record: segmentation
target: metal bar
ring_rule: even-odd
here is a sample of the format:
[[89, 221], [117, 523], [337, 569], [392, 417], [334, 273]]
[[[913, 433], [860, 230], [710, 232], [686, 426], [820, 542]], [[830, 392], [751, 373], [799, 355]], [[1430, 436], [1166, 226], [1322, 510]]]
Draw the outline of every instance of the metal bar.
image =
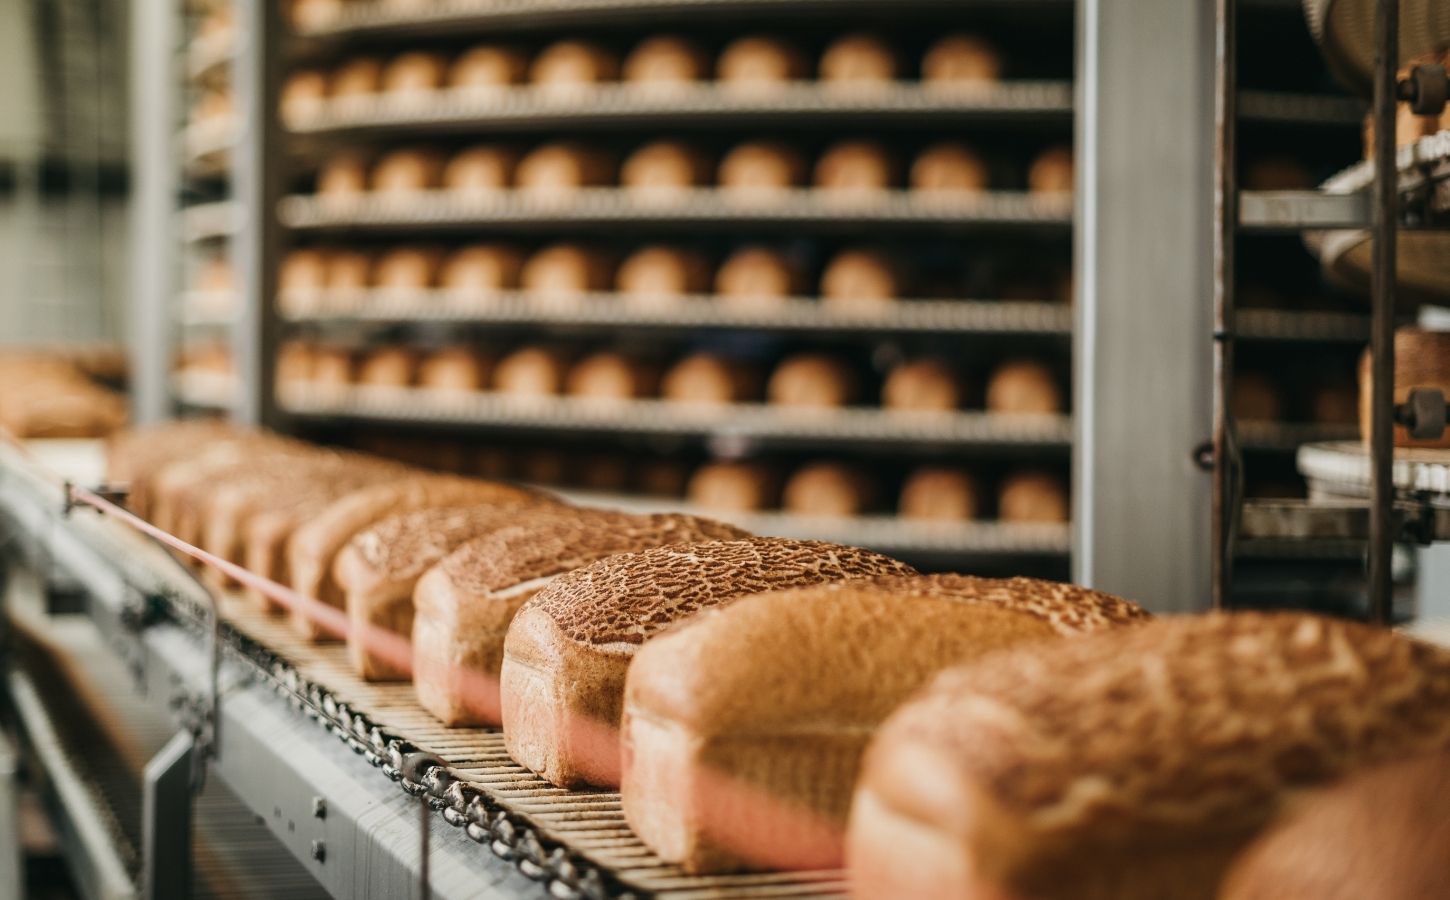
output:
[[1236, 0], [1215, 0], [1215, 92], [1214, 105], [1215, 133], [1214, 183], [1213, 288], [1214, 295], [1212, 524], [1211, 605], [1218, 610], [1230, 606], [1235, 518], [1235, 471], [1240, 461], [1229, 400], [1232, 388], [1236, 329], [1235, 304], [1235, 239], [1239, 222], [1236, 168], [1237, 83], [1236, 70]]
[[1396, 160], [1396, 130], [1399, 21], [1399, 0], [1377, 0], [1375, 21], [1376, 59], [1374, 86], [1374, 204], [1371, 346], [1372, 358], [1371, 434], [1370, 447], [1372, 468], [1369, 570], [1370, 619], [1388, 625], [1393, 615], [1392, 557], [1394, 540], [1392, 467], [1393, 463], [1394, 343], [1395, 290], [1397, 273], [1396, 230], [1398, 223], [1398, 200]]
[[149, 900], [183, 900], [191, 894], [192, 781], [194, 741], [190, 733], [181, 730], [147, 763], [144, 774], [143, 815], [143, 896]]
[[1286, 191], [1244, 191], [1235, 197], [1239, 225], [1244, 231], [1293, 233], [1308, 229], [1357, 229], [1369, 227], [1371, 219], [1369, 194], [1363, 193], [1330, 194], [1317, 191]]
[[23, 857], [20, 839], [18, 791], [19, 759], [17, 749], [7, 734], [0, 732], [0, 897], [4, 900], [20, 900], [23, 896]]

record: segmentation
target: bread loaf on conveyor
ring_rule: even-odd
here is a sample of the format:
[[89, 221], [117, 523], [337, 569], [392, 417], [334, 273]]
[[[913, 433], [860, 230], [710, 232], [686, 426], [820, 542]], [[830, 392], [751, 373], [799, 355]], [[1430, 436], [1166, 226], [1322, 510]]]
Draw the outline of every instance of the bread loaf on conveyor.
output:
[[402, 667], [370, 644], [371, 629], [380, 628], [405, 636], [412, 635], [414, 587], [427, 569], [465, 542], [527, 518], [531, 506], [559, 508], [563, 505], [533, 496], [525, 503], [493, 502], [482, 505], [431, 508], [390, 516], [355, 534], [337, 556], [333, 566], [333, 575], [342, 591], [350, 625], [347, 641], [350, 661], [359, 675], [368, 680], [400, 680], [410, 676]]
[[150, 484], [147, 505], [150, 520], [159, 527], [192, 544], [199, 544], [204, 523], [203, 503], [210, 493], [230, 479], [264, 467], [293, 465], [317, 452], [311, 445], [265, 433], [257, 432], [242, 440], [212, 442], [195, 454], [175, 461], [159, 470]]
[[[556, 512], [531, 512], [526, 519], [464, 544], [422, 576], [414, 592], [414, 683], [420, 703], [448, 726], [500, 724], [496, 683], [502, 666], [504, 641], [510, 621], [521, 605], [562, 574], [608, 556], [666, 545], [748, 537], [746, 531], [711, 520], [676, 514], [634, 515], [604, 510], [566, 509]], [[475, 673], [495, 682], [492, 689], [472, 687], [481, 684]]]
[[[303, 595], [338, 608], [343, 607], [343, 593], [333, 576], [333, 564], [338, 553], [354, 535], [385, 518], [405, 512], [432, 507], [490, 503], [506, 506], [518, 506], [539, 502], [540, 493], [512, 485], [457, 477], [420, 474], [357, 490], [341, 497], [293, 532], [286, 545], [286, 568], [291, 578], [291, 587]], [[294, 613], [291, 619], [298, 632], [309, 639], [319, 639], [325, 636], [315, 621], [300, 613]]]
[[1450, 653], [1384, 629], [1305, 614], [1238, 613], [1175, 618], [1054, 644], [1050, 653], [1027, 647], [945, 672], [884, 724], [867, 752], [851, 813], [847, 850], [853, 894], [858, 897], [961, 896], [1191, 900], [1212, 899], [1231, 859], [1299, 792], [1382, 762], [1450, 746]]
[[710, 606], [759, 591], [851, 578], [913, 573], [911, 567], [873, 552], [820, 542], [759, 538], [681, 545], [613, 556], [562, 576], [526, 603], [509, 626], [501, 677], [501, 703], [506, 746], [513, 758], [558, 786], [616, 785], [619, 777], [619, 745], [612, 737], [622, 710], [625, 673], [638, 647], [664, 628]]
[[[1074, 586], [1023, 578], [1002, 580], [953, 575], [933, 575], [850, 580], [759, 594], [699, 614], [641, 647], [628, 674], [623, 722], [623, 805], [631, 827], [656, 853], [692, 872], [718, 872], [743, 867], [808, 869], [842, 866], [842, 837], [861, 756], [875, 727], [940, 669], [1025, 641], [1085, 633], [1147, 620], [1147, 613], [1129, 601]], [[714, 786], [738, 781], [826, 828], [817, 837], [791, 814], [772, 817], [719, 795]]]
[[199, 449], [216, 441], [234, 440], [247, 433], [221, 419], [200, 418], [172, 421], [126, 430], [112, 435], [106, 443], [106, 478], [112, 484], [129, 486], [128, 505], [139, 515], [145, 516], [149, 482], [159, 469], [178, 459], [197, 453]]

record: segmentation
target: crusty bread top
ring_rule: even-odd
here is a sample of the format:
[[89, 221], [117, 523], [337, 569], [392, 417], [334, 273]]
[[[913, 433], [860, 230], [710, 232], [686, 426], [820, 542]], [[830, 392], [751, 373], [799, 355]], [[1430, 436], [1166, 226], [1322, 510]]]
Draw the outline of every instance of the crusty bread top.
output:
[[405, 579], [417, 577], [463, 543], [484, 533], [516, 522], [524, 514], [518, 502], [497, 502], [477, 505], [428, 508], [385, 518], [355, 535], [348, 546], [376, 577], [386, 579]]
[[[1450, 654], [1387, 630], [1304, 614], [1240, 613], [1171, 618], [1052, 644], [1051, 653], [1028, 647], [948, 671], [887, 722], [869, 752], [864, 783], [915, 817], [965, 832], [959, 837], [977, 847], [1009, 839], [1024, 857], [1011, 859], [1002, 846], [991, 849], [1004, 867], [1031, 867], [1032, 854], [1128, 843], [1187, 846], [1207, 840], [1205, 831], [1231, 837], [1259, 828], [1291, 789], [1317, 785], [1357, 767], [1450, 744]], [[963, 796], [942, 785], [968, 785], [993, 812], [960, 810]], [[982, 831], [985, 821], [998, 822], [993, 834]]]
[[[1152, 619], [1151, 614], [1135, 603], [1113, 595], [1066, 583], [1023, 577], [997, 579], [955, 574], [935, 574], [872, 579], [872, 586], [903, 596], [939, 597], [954, 600], [992, 604], [1041, 619], [1060, 635], [1082, 634]], [[833, 589], [848, 587], [844, 584], [829, 586]]]
[[538, 514], [462, 545], [438, 565], [456, 590], [476, 598], [526, 582], [572, 570], [609, 556], [667, 545], [750, 537], [747, 531], [706, 518], [677, 514], [637, 515], [607, 510], [562, 508], [557, 514]]
[[913, 574], [911, 566], [870, 551], [823, 542], [762, 538], [714, 541], [614, 555], [559, 577], [525, 605], [550, 616], [565, 637], [586, 644], [639, 644], [664, 628], [700, 610], [732, 598], [774, 589], [859, 577]]

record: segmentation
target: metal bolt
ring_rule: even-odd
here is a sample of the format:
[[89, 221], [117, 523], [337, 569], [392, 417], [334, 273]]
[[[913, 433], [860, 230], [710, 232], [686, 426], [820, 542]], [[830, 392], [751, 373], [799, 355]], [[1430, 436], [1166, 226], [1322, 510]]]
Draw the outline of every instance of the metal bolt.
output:
[[1213, 442], [1204, 442], [1196, 447], [1193, 452], [1193, 462], [1200, 469], [1204, 471], [1212, 471], [1215, 464], [1215, 456]]
[[320, 819], [325, 819], [327, 813], [326, 800], [322, 797], [318, 796], [313, 798], [312, 805], [312, 813], [315, 818]]
[[325, 843], [321, 840], [313, 840], [311, 843], [311, 858], [320, 863], [325, 861], [326, 852]]

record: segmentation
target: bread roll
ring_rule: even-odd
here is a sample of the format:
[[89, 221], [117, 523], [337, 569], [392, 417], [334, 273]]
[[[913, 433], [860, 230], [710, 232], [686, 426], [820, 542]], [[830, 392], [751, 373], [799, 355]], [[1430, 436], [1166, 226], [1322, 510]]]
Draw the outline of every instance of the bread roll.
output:
[[488, 386], [490, 377], [490, 359], [470, 347], [451, 347], [434, 351], [423, 358], [418, 364], [417, 381], [420, 387], [437, 391], [460, 393], [469, 393], [483, 390]]
[[211, 124], [231, 120], [236, 112], [230, 89], [208, 89], [203, 91], [191, 112], [191, 122], [198, 124]]
[[203, 418], [165, 421], [144, 426], [134, 426], [112, 435], [105, 444], [105, 478], [110, 483], [125, 483], [130, 487], [129, 506], [138, 516], [149, 517], [150, 487], [158, 471], [175, 462], [197, 454], [203, 449], [230, 443], [243, 443], [255, 441], [259, 435], [253, 432], [239, 429], [227, 421]]
[[627, 489], [629, 482], [629, 460], [622, 455], [607, 453], [602, 454], [589, 454], [580, 458], [574, 463], [573, 482], [579, 489], [592, 492], [619, 493]]
[[551, 93], [572, 94], [597, 84], [617, 80], [619, 72], [619, 61], [612, 52], [598, 45], [582, 41], [566, 40], [552, 44], [537, 55], [530, 68], [529, 79], [536, 86]]
[[[872, 575], [913, 574], [909, 566], [868, 551], [817, 542], [759, 539], [703, 542], [616, 555], [561, 576], [523, 605], [508, 630], [501, 676], [501, 702], [505, 744], [511, 757], [558, 786], [618, 785], [620, 765], [616, 728], [622, 711], [625, 673], [637, 648], [661, 630], [703, 609], [761, 591]], [[710, 579], [699, 578], [701, 570], [710, 572]]]
[[710, 165], [704, 154], [682, 142], [666, 140], [647, 144], [635, 151], [625, 160], [620, 173], [621, 186], [646, 194], [673, 196], [705, 184], [709, 177]]
[[448, 256], [442, 263], [439, 274], [439, 284], [444, 290], [481, 294], [512, 289], [518, 286], [523, 259], [518, 248], [497, 244], [475, 244], [460, 248]]
[[646, 307], [668, 304], [679, 296], [701, 294], [708, 289], [710, 270], [707, 260], [697, 252], [659, 245], [649, 245], [641, 248], [625, 259], [618, 269], [615, 282], [616, 291], [626, 296], [632, 304]]
[[365, 56], [348, 59], [333, 72], [330, 82], [328, 94], [335, 99], [372, 96], [380, 90], [382, 80], [383, 66], [382, 61], [374, 57]]
[[[853, 897], [1008, 896], [1190, 900], [1213, 898], [1229, 861], [1275, 814], [1304, 789], [1322, 785], [1355, 769], [1450, 745], [1450, 656], [1384, 629], [1298, 613], [1177, 616], [1057, 643], [1049, 654], [1027, 647], [946, 672], [887, 720], [868, 749], [852, 807], [847, 848]], [[913, 865], [899, 864], [906, 834]]]
[[1035, 158], [1028, 172], [1028, 185], [1031, 192], [1037, 194], [1070, 194], [1074, 188], [1074, 161], [1073, 152], [1070, 147], [1055, 147], [1044, 151]]
[[387, 251], [378, 258], [373, 270], [372, 280], [375, 287], [385, 290], [418, 291], [430, 288], [436, 284], [438, 270], [444, 257], [441, 248], [424, 246], [402, 246]]
[[321, 292], [326, 286], [326, 277], [328, 262], [328, 252], [318, 248], [301, 248], [288, 251], [279, 266], [278, 273], [278, 290], [283, 294], [300, 294]]
[[483, 195], [504, 190], [509, 187], [513, 171], [518, 159], [517, 154], [511, 149], [490, 145], [478, 145], [454, 154], [445, 166], [442, 176], [442, 186], [446, 189], [470, 195]]
[[207, 294], [229, 294], [235, 292], [237, 287], [234, 268], [229, 257], [225, 255], [217, 255], [206, 258], [200, 265], [195, 276], [194, 289], [199, 292]]
[[636, 399], [655, 395], [658, 384], [658, 372], [653, 366], [610, 352], [598, 352], [585, 357], [572, 366], [566, 378], [565, 390], [568, 395], [599, 400], [621, 400]]
[[1280, 155], [1275, 155], [1257, 158], [1244, 167], [1242, 178], [1242, 188], [1246, 190], [1266, 191], [1289, 190], [1313, 190], [1316, 186], [1314, 179], [1302, 162], [1291, 157]]
[[768, 141], [753, 141], [740, 144], [729, 151], [720, 163], [717, 179], [720, 188], [733, 193], [750, 196], [777, 193], [800, 185], [804, 179], [806, 166], [800, 154], [786, 145]]
[[941, 142], [930, 146], [916, 157], [910, 172], [910, 185], [913, 190], [934, 193], [977, 193], [987, 190], [990, 184], [988, 168], [981, 158], [965, 145], [957, 142]]
[[400, 347], [379, 347], [367, 353], [363, 358], [359, 366], [356, 378], [358, 384], [362, 385], [392, 387], [406, 387], [412, 385], [416, 373], [417, 361], [416, 354], [408, 348]]
[[875, 488], [863, 471], [843, 464], [831, 462], [816, 462], [798, 468], [786, 482], [782, 492], [782, 507], [784, 511], [798, 515], [836, 517], [858, 516], [870, 511], [875, 502]]
[[312, 366], [312, 380], [315, 385], [325, 388], [336, 388], [349, 386], [354, 382], [356, 362], [353, 352], [345, 348], [337, 347], [320, 347], [315, 350]]
[[1061, 479], [1053, 474], [1036, 470], [1020, 470], [1007, 475], [999, 485], [998, 500], [998, 518], [1005, 522], [1026, 522], [1063, 523], [1069, 521], [1069, 504], [1066, 487]]
[[645, 39], [634, 48], [625, 59], [622, 74], [624, 82], [652, 91], [677, 88], [701, 81], [707, 76], [709, 61], [702, 49], [690, 40], [676, 35], [657, 35]]
[[854, 370], [840, 359], [822, 354], [803, 353], [788, 357], [779, 364], [769, 379], [766, 391], [767, 401], [780, 406], [823, 408], [844, 406], [857, 399], [858, 383]]
[[368, 189], [368, 160], [358, 153], [344, 152], [332, 156], [324, 164], [317, 176], [315, 189], [317, 194], [324, 197], [338, 197], [359, 195]]
[[1230, 399], [1230, 408], [1234, 417], [1240, 421], [1277, 421], [1283, 417], [1283, 400], [1279, 387], [1265, 375], [1250, 371], [1235, 372]]
[[384, 93], [392, 95], [416, 95], [438, 90], [444, 85], [448, 62], [441, 54], [421, 51], [411, 51], [400, 54], [389, 62], [383, 70], [381, 86]]
[[493, 45], [478, 45], [467, 50], [455, 59], [448, 72], [447, 82], [452, 88], [469, 91], [484, 91], [512, 86], [522, 81], [528, 65], [527, 57], [518, 49]]
[[498, 392], [520, 396], [545, 396], [558, 394], [563, 386], [567, 361], [559, 354], [539, 347], [526, 347], [505, 356], [494, 369], [493, 387]]
[[661, 393], [664, 399], [676, 402], [699, 404], [722, 404], [747, 402], [756, 399], [759, 393], [759, 380], [752, 367], [709, 353], [694, 353], [677, 363], [664, 375], [661, 385]]
[[906, 519], [940, 521], [968, 521], [979, 517], [981, 491], [975, 479], [962, 470], [927, 466], [916, 469], [906, 479], [899, 498], [898, 515]]
[[878, 308], [895, 299], [903, 292], [903, 280], [895, 263], [881, 252], [863, 248], [854, 248], [841, 251], [828, 264], [821, 275], [820, 292], [822, 300], [834, 307], [843, 308], [868, 309]]
[[322, 30], [332, 26], [341, 15], [345, 7], [345, 0], [292, 0], [288, 8], [288, 16], [294, 28], [302, 32]]
[[607, 156], [593, 148], [578, 144], [561, 142], [543, 145], [527, 154], [519, 163], [515, 172], [516, 187], [537, 197], [555, 197], [567, 195], [582, 188], [604, 185], [613, 178], [613, 166]]
[[372, 257], [365, 252], [353, 250], [336, 250], [326, 256], [326, 270], [325, 281], [327, 290], [334, 294], [344, 294], [363, 290], [371, 286], [373, 263]]
[[[424, 572], [466, 542], [527, 518], [531, 504], [488, 503], [482, 505], [435, 508], [404, 513], [383, 519], [352, 537], [338, 555], [333, 572], [344, 593], [350, 627], [347, 642], [349, 660], [355, 672], [368, 681], [409, 680], [412, 671], [408, 639], [412, 634], [414, 588]], [[376, 631], [392, 632], [402, 639], [378, 638]]]
[[888, 84], [896, 78], [897, 70], [894, 52], [885, 42], [873, 35], [865, 33], [855, 33], [838, 38], [827, 47], [819, 61], [818, 80], [829, 84], [854, 86]]
[[317, 115], [322, 111], [328, 94], [328, 76], [319, 70], [305, 69], [291, 73], [285, 81], [281, 89], [279, 99], [279, 109], [282, 119], [289, 123], [299, 123]]
[[921, 76], [923, 81], [931, 85], [946, 87], [996, 82], [1000, 79], [1002, 66], [1000, 54], [991, 44], [976, 36], [965, 34], [951, 34], [939, 39], [928, 49], [923, 58]]
[[[341, 497], [296, 530], [287, 541], [286, 558], [292, 588], [303, 596], [315, 599], [324, 606], [339, 608], [343, 607], [344, 595], [333, 575], [334, 562], [338, 554], [355, 534], [389, 516], [430, 507], [488, 504], [517, 507], [539, 503], [541, 495], [523, 488], [498, 483], [446, 476], [418, 475], [360, 489]], [[319, 619], [303, 610], [294, 610], [290, 620], [294, 629], [305, 638], [315, 641], [328, 635]]]
[[1354, 900], [1371, 896], [1383, 900], [1425, 900], [1439, 896], [1450, 881], [1450, 820], [1443, 814], [1450, 802], [1450, 757], [1441, 751], [1357, 773], [1300, 801], [1242, 854], [1230, 869], [1219, 897], [1223, 900]]
[[688, 481], [686, 496], [691, 504], [707, 510], [726, 512], [749, 512], [763, 510], [775, 505], [778, 487], [775, 473], [761, 464], [741, 462], [712, 462], [701, 466]]
[[881, 397], [883, 407], [890, 409], [928, 411], [953, 411], [963, 406], [964, 392], [960, 376], [953, 367], [938, 359], [927, 358], [903, 362], [892, 368], [883, 385]]
[[311, 382], [313, 378], [316, 359], [316, 348], [309, 342], [294, 339], [283, 342], [277, 350], [275, 373], [275, 383], [280, 388], [288, 387]]
[[665, 545], [747, 537], [741, 530], [706, 519], [670, 514], [641, 516], [602, 510], [570, 509], [560, 514], [532, 514], [521, 522], [465, 543], [423, 575], [414, 591], [414, 681], [419, 703], [448, 726], [501, 724], [497, 679], [502, 669], [505, 635], [516, 611], [529, 599], [560, 575], [614, 554], [641, 551]]
[[1326, 424], [1355, 424], [1358, 420], [1358, 401], [1357, 390], [1352, 383], [1338, 382], [1317, 386], [1312, 395], [1311, 406], [1313, 421]]
[[638, 492], [648, 497], [665, 497], [678, 498], [684, 495], [689, 473], [683, 463], [675, 460], [653, 460], [643, 464], [636, 472], [635, 485]]
[[[627, 675], [624, 711], [622, 801], [630, 827], [660, 856], [692, 873], [717, 873], [742, 868], [828, 869], [843, 866], [843, 838], [852, 791], [868, 739], [889, 713], [943, 669], [1021, 644], [1123, 627], [1149, 619], [1143, 609], [1121, 599], [1068, 585], [1023, 578], [1002, 580], [953, 575], [856, 579], [758, 594], [700, 613], [641, 647]], [[735, 783], [774, 800], [767, 808], [730, 796]]]
[[804, 79], [808, 70], [806, 58], [799, 49], [782, 39], [766, 36], [749, 36], [735, 39], [723, 49], [717, 61], [716, 79], [727, 89], [753, 91], [774, 89], [793, 81]]
[[814, 170], [814, 184], [816, 188], [836, 194], [870, 194], [886, 190], [895, 183], [895, 164], [883, 146], [877, 142], [865, 140], [852, 140], [838, 143], [828, 148], [818, 160]]
[[778, 305], [779, 301], [799, 294], [803, 288], [800, 271], [782, 253], [763, 247], [747, 246], [734, 251], [720, 266], [715, 274], [714, 291], [721, 301], [740, 306], [767, 307]]
[[1042, 362], [1028, 359], [1004, 361], [991, 372], [986, 385], [986, 408], [988, 412], [1014, 414], [1056, 414], [1064, 411], [1064, 399], [1052, 370]]
[[[1412, 387], [1439, 389], [1450, 402], [1450, 332], [1424, 330], [1416, 328], [1400, 328], [1395, 331], [1395, 382], [1393, 398], [1396, 404], [1407, 402]], [[1367, 349], [1360, 359], [1359, 372], [1359, 413], [1362, 439], [1368, 444], [1371, 432], [1373, 376], [1370, 356]], [[1450, 428], [1438, 439], [1421, 440], [1412, 438], [1404, 425], [1394, 425], [1394, 445], [1402, 447], [1450, 447]]]
[[550, 296], [570, 298], [582, 294], [607, 290], [611, 281], [612, 267], [607, 256], [593, 249], [565, 243], [547, 247], [534, 253], [523, 266], [520, 280], [522, 289], [537, 294], [546, 302]]
[[370, 185], [374, 192], [386, 194], [401, 194], [432, 189], [439, 186], [444, 163], [443, 155], [431, 148], [405, 148], [389, 152], [380, 159], [372, 171]]

